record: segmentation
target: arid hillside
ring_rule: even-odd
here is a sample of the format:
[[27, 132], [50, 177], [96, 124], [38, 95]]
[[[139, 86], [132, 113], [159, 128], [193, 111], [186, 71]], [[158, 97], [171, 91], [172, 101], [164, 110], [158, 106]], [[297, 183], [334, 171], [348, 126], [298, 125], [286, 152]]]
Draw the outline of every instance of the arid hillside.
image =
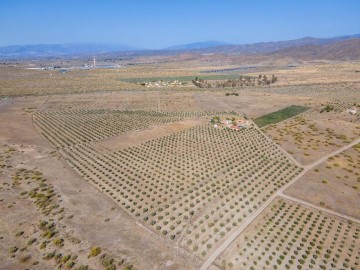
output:
[[314, 60], [318, 59], [335, 60], [356, 60], [360, 59], [360, 38], [355, 38], [330, 44], [320, 45], [307, 45], [299, 47], [292, 47], [280, 50], [276, 52], [269, 54], [269, 56], [278, 58], [291, 57], [301, 60]]

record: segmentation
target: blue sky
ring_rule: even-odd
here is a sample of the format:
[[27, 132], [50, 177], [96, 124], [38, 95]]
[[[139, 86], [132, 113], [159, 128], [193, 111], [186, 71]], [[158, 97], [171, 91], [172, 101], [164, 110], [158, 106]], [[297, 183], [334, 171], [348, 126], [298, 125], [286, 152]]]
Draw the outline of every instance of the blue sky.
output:
[[360, 33], [360, 0], [262, 0], [243, 1], [223, 0], [213, 1], [197, 0], [162, 0], [145, 1], [141, 0], [108, 0], [104, 1], [96, 0], [64, 0], [60, 1], [46, 0], [0, 0], [0, 46], [20, 44], [91, 42], [110, 43], [121, 43], [143, 48], [157, 49], [180, 44], [211, 40], [223, 41], [235, 44], [294, 39], [307, 36], [320, 37], [330, 37], [334, 36]]

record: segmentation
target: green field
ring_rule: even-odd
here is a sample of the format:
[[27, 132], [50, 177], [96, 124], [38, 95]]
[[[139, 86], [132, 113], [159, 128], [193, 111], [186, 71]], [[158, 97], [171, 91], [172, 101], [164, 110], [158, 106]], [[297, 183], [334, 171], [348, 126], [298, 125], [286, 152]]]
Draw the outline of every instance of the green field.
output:
[[254, 122], [261, 128], [270, 124], [274, 124], [282, 121], [297, 115], [309, 109], [308, 107], [293, 105], [277, 111], [276, 111], [258, 118], [254, 119]]
[[125, 78], [119, 78], [120, 81], [134, 83], [152, 82], [155, 81], [172, 81], [176, 80], [184, 82], [188, 82], [193, 80], [196, 76], [200, 79], [207, 80], [219, 80], [238, 79], [240, 76], [240, 74], [215, 74], [211, 75], [204, 75], [184, 76], [179, 76], [159, 77], [145, 77]]

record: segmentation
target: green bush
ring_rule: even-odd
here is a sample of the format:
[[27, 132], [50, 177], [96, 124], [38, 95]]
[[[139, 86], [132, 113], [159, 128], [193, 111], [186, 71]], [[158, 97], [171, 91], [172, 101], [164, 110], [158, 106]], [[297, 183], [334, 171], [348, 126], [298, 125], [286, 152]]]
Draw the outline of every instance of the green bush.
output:
[[10, 253], [15, 253], [18, 249], [18, 247], [14, 246], [12, 247], [10, 247], [9, 250]]
[[63, 246], [64, 240], [60, 238], [57, 238], [53, 240], [54, 245], [62, 247], [60, 246]]
[[94, 257], [100, 254], [101, 252], [101, 248], [99, 247], [92, 247], [90, 251], [88, 257]]
[[104, 255], [101, 259], [101, 264], [106, 267], [108, 267], [112, 265], [114, 261], [115, 260], [108, 255]]

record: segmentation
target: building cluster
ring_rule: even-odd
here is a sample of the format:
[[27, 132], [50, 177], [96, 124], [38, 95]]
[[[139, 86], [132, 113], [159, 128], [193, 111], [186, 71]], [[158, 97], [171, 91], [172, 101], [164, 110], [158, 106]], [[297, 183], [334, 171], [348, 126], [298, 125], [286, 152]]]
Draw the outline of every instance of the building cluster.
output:
[[139, 84], [146, 87], [173, 87], [182, 86], [186, 84], [186, 83], [177, 80], [171, 81], [165, 81], [159, 80], [161, 81], [144, 82]]
[[214, 128], [228, 128], [234, 130], [238, 130], [250, 127], [252, 126], [252, 122], [244, 117], [240, 117], [236, 118], [235, 117], [222, 119], [220, 118], [221, 117], [215, 116], [209, 121], [214, 125]]

